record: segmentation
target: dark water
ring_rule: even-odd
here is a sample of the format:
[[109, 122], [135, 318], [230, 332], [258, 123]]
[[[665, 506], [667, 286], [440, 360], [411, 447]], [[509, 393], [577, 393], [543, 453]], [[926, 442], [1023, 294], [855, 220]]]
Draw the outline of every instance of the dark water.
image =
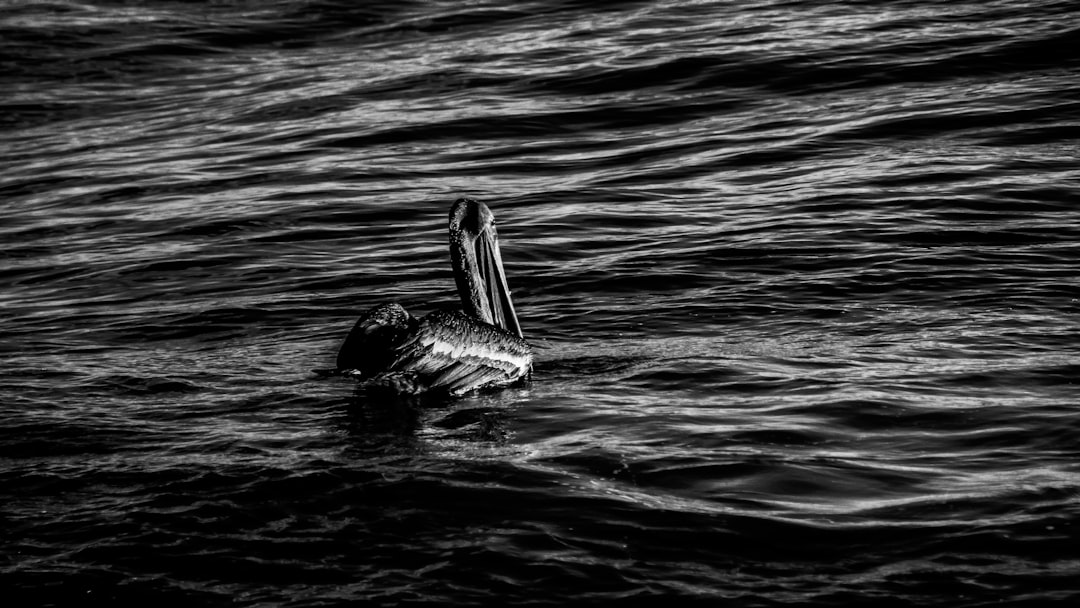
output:
[[[713, 605], [1071, 605], [1080, 595], [1080, 315], [1080, 11], [1073, 2], [582, 2], [282, 2], [7, 2], [0, 9], [0, 420], [0, 581], [6, 605], [334, 605], [346, 602], [553, 605], [661, 597]], [[420, 408], [356, 397], [350, 380], [317, 378], [360, 311], [396, 299], [419, 314], [455, 300], [444, 235], [449, 203], [462, 193], [494, 208], [517, 306], [538, 360], [531, 385]]]

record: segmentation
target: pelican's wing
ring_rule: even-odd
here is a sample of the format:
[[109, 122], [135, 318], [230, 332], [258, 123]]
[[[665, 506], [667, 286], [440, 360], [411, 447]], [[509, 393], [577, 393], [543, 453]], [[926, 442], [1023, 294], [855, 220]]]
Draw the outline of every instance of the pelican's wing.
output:
[[357, 370], [361, 377], [369, 377], [388, 369], [396, 354], [396, 350], [405, 340], [408, 334], [415, 329], [418, 323], [403, 307], [396, 303], [378, 305], [364, 314], [357, 321], [339, 350], [336, 363], [338, 370]]
[[458, 395], [486, 386], [507, 384], [527, 376], [531, 369], [532, 355], [530, 347], [522, 339], [499, 328], [479, 321], [459, 312], [434, 312], [421, 320], [417, 331], [398, 348], [398, 355], [391, 367], [396, 371], [419, 373], [432, 378], [430, 387]]

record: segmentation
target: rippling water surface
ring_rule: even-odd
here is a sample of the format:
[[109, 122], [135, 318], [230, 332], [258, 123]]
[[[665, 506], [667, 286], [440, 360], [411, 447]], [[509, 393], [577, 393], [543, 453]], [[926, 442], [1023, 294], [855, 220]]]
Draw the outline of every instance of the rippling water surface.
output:
[[[1079, 597], [1080, 377], [1080, 15], [1073, 2], [786, 2], [350, 2], [281, 0], [276, 2], [9, 2], [0, 7], [0, 361], [0, 582], [26, 606], [149, 601], [193, 605], [330, 605], [344, 602], [557, 605], [661, 597], [719, 605], [1071, 605]], [[350, 380], [319, 377], [359, 312], [393, 299], [419, 314], [456, 300], [446, 247], [446, 213], [460, 194], [486, 201], [498, 216], [505, 261], [525, 332], [538, 354], [531, 384], [445, 403], [404, 404], [359, 396]]]

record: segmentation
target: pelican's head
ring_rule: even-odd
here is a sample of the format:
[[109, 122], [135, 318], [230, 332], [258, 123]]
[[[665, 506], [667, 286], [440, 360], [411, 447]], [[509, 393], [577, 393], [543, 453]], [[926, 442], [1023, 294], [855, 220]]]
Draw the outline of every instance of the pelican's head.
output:
[[522, 334], [507, 284], [499, 247], [494, 215], [484, 203], [468, 198], [459, 198], [450, 209], [450, 247], [454, 274], [465, 312], [483, 321], [500, 327], [520, 337]]

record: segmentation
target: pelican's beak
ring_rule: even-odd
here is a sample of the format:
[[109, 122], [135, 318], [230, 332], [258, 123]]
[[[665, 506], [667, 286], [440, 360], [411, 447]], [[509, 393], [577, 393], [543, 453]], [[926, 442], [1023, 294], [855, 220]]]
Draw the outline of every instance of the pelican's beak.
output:
[[477, 236], [474, 242], [475, 255], [484, 285], [484, 292], [492, 317], [492, 323], [520, 337], [522, 333], [512, 301], [500, 252], [497, 233], [494, 224], [488, 224]]
[[494, 324], [522, 338], [522, 333], [511, 298], [501, 257], [493, 214], [486, 205], [473, 199], [463, 198], [456, 200], [450, 211], [450, 241], [451, 257], [459, 292], [465, 312], [474, 316], [487, 323]]

